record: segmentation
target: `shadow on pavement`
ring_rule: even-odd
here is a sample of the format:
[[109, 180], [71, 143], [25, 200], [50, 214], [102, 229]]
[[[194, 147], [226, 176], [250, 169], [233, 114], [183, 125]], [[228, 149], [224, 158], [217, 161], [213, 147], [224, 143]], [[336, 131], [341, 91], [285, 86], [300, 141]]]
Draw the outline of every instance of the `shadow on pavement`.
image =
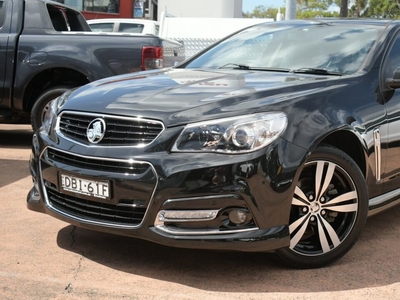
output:
[[30, 175], [29, 169], [29, 165], [27, 160], [14, 160], [0, 159], [0, 168], [1, 172], [0, 177], [0, 188], [24, 178]]
[[0, 127], [0, 147], [15, 148], [30, 148], [32, 143], [32, 138], [33, 132], [30, 125], [6, 125], [2, 124]]
[[[338, 262], [326, 268], [309, 270], [288, 269], [277, 263], [273, 254], [269, 253], [249, 253], [227, 252], [182, 249], [172, 248], [133, 238], [105, 234], [71, 226], [66, 227], [59, 231], [57, 239], [58, 246], [64, 249], [81, 255], [93, 261], [119, 271], [160, 280], [172, 282], [208, 291], [245, 293], [278, 292], [292, 293], [342, 291], [387, 285], [396, 282], [400, 279], [400, 271], [398, 259], [398, 237], [400, 233], [400, 205], [390, 210], [370, 218], [362, 236], [353, 249], [343, 258]], [[382, 244], [382, 236], [386, 236], [390, 244]]]
[[14, 125], [0, 124], [0, 146], [2, 154], [0, 158], [0, 188], [24, 178], [30, 174], [28, 161], [29, 159], [29, 153], [27, 150], [31, 148], [33, 132], [30, 125]]

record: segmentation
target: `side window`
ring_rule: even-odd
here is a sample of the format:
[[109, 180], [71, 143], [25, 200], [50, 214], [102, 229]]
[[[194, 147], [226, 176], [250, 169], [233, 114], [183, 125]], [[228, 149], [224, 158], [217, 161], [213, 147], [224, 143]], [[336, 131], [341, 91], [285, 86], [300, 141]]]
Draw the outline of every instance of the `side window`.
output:
[[142, 24], [138, 24], [124, 23], [120, 23], [119, 30], [119, 32], [139, 33], [142, 33], [143, 31], [144, 25]]
[[57, 9], [48, 9], [49, 13], [53, 26], [56, 31], [68, 31], [68, 27], [64, 15], [62, 11]]
[[385, 79], [393, 77], [393, 73], [396, 68], [400, 66], [400, 37], [398, 34], [395, 40], [390, 49], [390, 50], [385, 59], [384, 65], [384, 69], [383, 74]]
[[65, 9], [59, 6], [48, 3], [46, 6], [52, 23], [55, 31], [69, 31], [69, 29], [68, 22], [66, 16]]
[[90, 27], [93, 32], [111, 32], [113, 31], [114, 23], [103, 23], [101, 24], [89, 24]]
[[4, 3], [4, 1], [0, 1], [0, 27], [2, 27], [4, 22], [5, 11], [6, 7]]
[[66, 9], [65, 12], [65, 16], [66, 16], [70, 31], [84, 31], [84, 29], [81, 23], [81, 20], [79, 20], [83, 17], [78, 13], [72, 10], [68, 9]]

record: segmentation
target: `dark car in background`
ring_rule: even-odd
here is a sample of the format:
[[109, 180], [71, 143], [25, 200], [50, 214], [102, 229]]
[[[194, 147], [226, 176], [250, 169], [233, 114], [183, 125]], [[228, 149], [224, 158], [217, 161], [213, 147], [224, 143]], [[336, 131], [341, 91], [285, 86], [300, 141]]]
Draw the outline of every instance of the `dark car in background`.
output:
[[187, 248], [263, 252], [274, 251], [283, 262], [298, 268], [312, 268], [325, 266], [337, 260], [350, 250], [362, 232], [367, 217], [399, 203], [400, 187], [400, 79], [400, 21], [372, 20], [331, 20], [285, 21], [252, 26], [224, 39], [176, 67], [112, 77], [94, 82], [65, 93], [51, 103], [43, 125], [34, 135], [30, 168], [34, 185], [27, 197], [28, 208], [85, 228], [144, 239], [170, 246]]

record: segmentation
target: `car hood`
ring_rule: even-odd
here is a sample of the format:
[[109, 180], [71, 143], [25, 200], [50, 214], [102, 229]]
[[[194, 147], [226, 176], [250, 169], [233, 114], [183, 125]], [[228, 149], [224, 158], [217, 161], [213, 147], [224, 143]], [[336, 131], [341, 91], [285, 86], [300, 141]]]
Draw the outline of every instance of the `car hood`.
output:
[[337, 76], [327, 76], [263, 71], [241, 70], [209, 70], [187, 69], [171, 69], [160, 71], [143, 72], [112, 77], [94, 82], [78, 89], [72, 93], [62, 110], [70, 110], [129, 116], [139, 116], [163, 121], [166, 127], [220, 117], [225, 117], [268, 110], [272, 105], [325, 88], [335, 83]]

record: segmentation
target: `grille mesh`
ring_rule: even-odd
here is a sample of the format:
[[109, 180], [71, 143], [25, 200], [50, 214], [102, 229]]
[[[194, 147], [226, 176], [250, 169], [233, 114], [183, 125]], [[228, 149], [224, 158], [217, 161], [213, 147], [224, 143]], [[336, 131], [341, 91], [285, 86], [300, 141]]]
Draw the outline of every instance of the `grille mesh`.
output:
[[[106, 131], [104, 137], [97, 145], [112, 146], [124, 145], [127, 146], [143, 146], [152, 142], [163, 130], [163, 125], [158, 122], [144, 119], [132, 118], [119, 118], [111, 116], [102, 116], [106, 124]], [[89, 144], [86, 134], [87, 129], [91, 121], [97, 118], [99, 116], [71, 113], [66, 112], [61, 115], [59, 121], [59, 130], [64, 136], [82, 143]]]
[[47, 188], [48, 199], [52, 206], [64, 212], [75, 216], [103, 222], [128, 225], [137, 225], [141, 223], [145, 214], [146, 209], [145, 207], [121, 206], [98, 202], [90, 201], [59, 193], [49, 188]]

